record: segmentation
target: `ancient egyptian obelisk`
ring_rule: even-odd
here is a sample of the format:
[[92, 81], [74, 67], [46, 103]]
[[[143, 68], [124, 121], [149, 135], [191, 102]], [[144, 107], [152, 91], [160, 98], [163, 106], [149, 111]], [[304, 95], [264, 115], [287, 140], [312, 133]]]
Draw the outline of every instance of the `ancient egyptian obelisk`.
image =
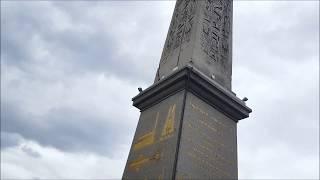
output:
[[231, 91], [232, 59], [232, 0], [178, 0], [176, 4], [154, 84], [133, 98], [133, 105], [140, 109], [141, 113], [122, 179], [238, 179], [237, 154], [237, 121], [248, 117], [251, 109]]

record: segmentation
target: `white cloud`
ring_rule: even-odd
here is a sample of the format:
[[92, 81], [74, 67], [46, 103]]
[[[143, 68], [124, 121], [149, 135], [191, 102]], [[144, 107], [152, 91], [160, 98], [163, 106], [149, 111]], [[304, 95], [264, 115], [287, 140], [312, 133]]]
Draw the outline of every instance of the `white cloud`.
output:
[[[54, 148], [43, 147], [36, 143], [31, 141], [25, 141], [18, 147], [12, 147], [1, 151], [1, 169], [1, 178], [16, 178], [29, 179], [33, 178], [50, 179], [83, 179], [84, 177], [88, 179], [94, 179], [106, 177], [109, 178], [120, 178], [124, 169], [125, 161], [123, 161], [127, 156], [127, 147], [122, 147], [114, 150], [118, 153], [118, 158], [109, 158], [95, 154], [71, 153], [62, 152]], [[40, 157], [31, 156], [23, 150], [26, 147], [40, 154]]]
[[307, 154], [302, 156], [294, 151], [283, 143], [275, 142], [271, 145], [260, 146], [253, 151], [251, 148], [245, 147], [241, 148], [241, 155], [239, 159], [239, 164], [241, 165], [239, 171], [239, 179], [317, 179], [318, 177], [317, 170], [318, 172], [318, 163], [314, 160], [315, 156]]

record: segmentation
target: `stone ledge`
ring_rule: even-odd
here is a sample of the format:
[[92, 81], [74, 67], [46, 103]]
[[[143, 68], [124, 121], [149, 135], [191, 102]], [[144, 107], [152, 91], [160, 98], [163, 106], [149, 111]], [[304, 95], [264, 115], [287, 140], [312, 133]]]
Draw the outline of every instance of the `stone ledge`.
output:
[[142, 111], [160, 102], [170, 96], [180, 91], [184, 90], [192, 93], [232, 119], [237, 122], [242, 119], [247, 118], [252, 111], [249, 107], [246, 106], [244, 102], [237, 97], [231, 92], [223, 87], [213, 80], [209, 78], [202, 73], [194, 67], [188, 65], [183, 68], [177, 71], [169, 76], [154, 84], [140, 93], [132, 99], [133, 105]]

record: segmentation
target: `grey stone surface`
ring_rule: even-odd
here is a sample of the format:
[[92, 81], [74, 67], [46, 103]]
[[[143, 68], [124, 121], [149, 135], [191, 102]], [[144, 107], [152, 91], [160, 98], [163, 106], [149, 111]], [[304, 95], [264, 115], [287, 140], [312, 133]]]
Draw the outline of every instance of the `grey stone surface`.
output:
[[[133, 98], [133, 104], [141, 110], [141, 114], [131, 149], [123, 176], [124, 179], [214, 179], [237, 179], [237, 154], [236, 125], [239, 120], [248, 117], [251, 110], [238, 98], [228, 90], [203, 74], [198, 70], [191, 66], [187, 66], [146, 89]], [[164, 128], [169, 132], [169, 138], [162, 139]], [[171, 121], [171, 128], [166, 125], [173, 116], [174, 118], [173, 124]], [[146, 138], [154, 133], [154, 138], [151, 142]]]
[[185, 111], [183, 119], [182, 131], [176, 172], [176, 179], [237, 179], [237, 153], [236, 126], [236, 122], [232, 120], [196, 96], [191, 93], [188, 93], [185, 105]]
[[184, 95], [184, 91], [180, 91], [180, 92], [149, 108], [142, 111], [133, 141], [123, 176], [123, 179], [171, 179], [173, 175], [174, 163], [176, 155], [179, 124], [180, 122]]
[[232, 62], [232, 0], [177, 0], [175, 8], [162, 54], [155, 80], [156, 82], [169, 75], [176, 69], [182, 68], [187, 64], [191, 64], [197, 68], [207, 76], [212, 78], [227, 89], [231, 90]]

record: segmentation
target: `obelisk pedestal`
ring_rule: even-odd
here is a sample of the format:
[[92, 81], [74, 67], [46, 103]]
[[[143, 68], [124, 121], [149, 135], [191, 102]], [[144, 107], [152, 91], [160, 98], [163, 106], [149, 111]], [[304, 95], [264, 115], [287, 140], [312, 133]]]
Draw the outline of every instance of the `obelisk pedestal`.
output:
[[198, 70], [191, 66], [187, 66], [153, 85], [133, 98], [134, 105], [141, 110], [141, 115], [127, 162], [123, 177], [125, 179], [180, 179], [206, 179], [210, 178], [237, 179], [237, 141], [236, 136], [238, 120], [248, 117], [251, 109], [245, 106], [245, 103], [220, 85], [214, 81], [208, 78]]
[[249, 116], [251, 109], [231, 91], [231, 77], [232, 67], [231, 48], [232, 0], [178, 0], [175, 9], [154, 84], [133, 98], [133, 105], [139, 109], [141, 113], [122, 179], [238, 179], [237, 156], [237, 122]]

